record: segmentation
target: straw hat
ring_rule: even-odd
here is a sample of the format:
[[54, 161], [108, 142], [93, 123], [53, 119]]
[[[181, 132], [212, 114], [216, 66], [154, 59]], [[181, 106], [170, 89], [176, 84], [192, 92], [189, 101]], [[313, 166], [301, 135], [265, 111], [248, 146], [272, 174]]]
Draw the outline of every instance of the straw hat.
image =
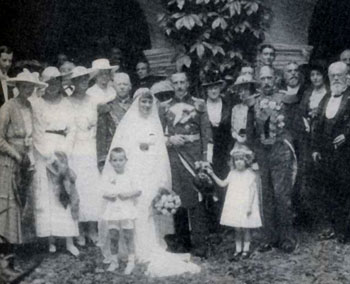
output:
[[109, 60], [104, 58], [100, 58], [102, 59], [97, 59], [92, 62], [92, 66], [91, 69], [98, 70], [108, 70], [115, 71], [119, 69], [119, 66], [117, 65], [111, 66]]
[[78, 66], [74, 68], [73, 69], [70, 78], [71, 79], [77, 78], [82, 76], [89, 75], [90, 80], [91, 79], [96, 71], [95, 71], [91, 68], [87, 68], [83, 66]]
[[58, 68], [51, 66], [49, 66], [44, 69], [41, 75], [41, 77], [42, 81], [47, 82], [53, 79], [61, 79], [62, 77], [71, 75], [71, 72], [63, 74], [58, 70]]
[[7, 79], [7, 83], [12, 86], [13, 86], [20, 82], [30, 83], [36, 86], [41, 88], [49, 86], [45, 83], [40, 81], [39, 78], [39, 74], [35, 72], [31, 73], [29, 70], [25, 69], [24, 68], [23, 72], [19, 73], [16, 77]]
[[258, 85], [258, 82], [254, 80], [252, 76], [248, 74], [244, 75], [242, 75], [238, 76], [238, 77], [235, 82], [234, 85], [235, 86], [243, 85], [245, 84], [249, 84]]

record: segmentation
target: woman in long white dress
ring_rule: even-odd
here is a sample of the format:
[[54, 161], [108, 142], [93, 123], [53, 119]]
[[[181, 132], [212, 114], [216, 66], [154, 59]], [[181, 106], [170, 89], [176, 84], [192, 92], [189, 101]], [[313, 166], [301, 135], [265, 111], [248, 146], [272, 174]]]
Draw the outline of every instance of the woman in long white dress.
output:
[[69, 98], [73, 108], [73, 113], [76, 131], [72, 155], [72, 168], [77, 176], [76, 185], [80, 197], [79, 218], [80, 235], [78, 241], [79, 245], [85, 245], [87, 235], [93, 242], [97, 241], [97, 222], [100, 214], [102, 197], [100, 193], [99, 183], [99, 174], [97, 166], [96, 141], [97, 106], [86, 93], [93, 70], [81, 66], [77, 66], [72, 70], [71, 81], [74, 86], [74, 92]]
[[49, 85], [46, 89], [43, 97], [33, 97], [31, 101], [33, 110], [34, 131], [33, 136], [34, 153], [36, 166], [36, 172], [34, 178], [35, 187], [34, 191], [35, 199], [35, 205], [36, 231], [38, 237], [49, 237], [49, 252], [56, 252], [56, 247], [54, 243], [54, 237], [62, 237], [66, 238], [66, 249], [74, 255], [79, 255], [79, 252], [73, 243], [73, 237], [78, 236], [78, 222], [74, 217], [70, 205], [64, 206], [60, 200], [57, 185], [53, 176], [50, 172], [50, 167], [57, 158], [55, 154], [59, 151], [70, 157], [73, 147], [75, 132], [75, 127], [72, 112], [72, 107], [69, 101], [61, 95], [61, 75], [57, 68], [53, 67], [47, 67], [42, 74], [42, 79]]
[[[149, 89], [139, 89], [136, 93], [134, 102], [120, 123], [113, 138], [110, 150], [116, 147], [122, 147], [126, 152], [128, 160], [127, 166], [131, 173], [136, 189], [141, 191], [142, 193], [137, 202], [137, 218], [135, 222], [135, 249], [138, 262], [147, 263], [147, 275], [154, 277], [161, 277], [166, 276], [179, 275], [187, 272], [192, 273], [199, 273], [200, 267], [189, 261], [189, 254], [184, 255], [168, 253], [156, 227], [156, 217], [152, 205], [152, 201], [158, 193], [160, 188], [165, 188], [171, 190], [171, 176], [169, 160], [166, 148], [164, 134], [159, 118], [156, 100]], [[113, 169], [107, 164], [102, 175], [107, 175]]]

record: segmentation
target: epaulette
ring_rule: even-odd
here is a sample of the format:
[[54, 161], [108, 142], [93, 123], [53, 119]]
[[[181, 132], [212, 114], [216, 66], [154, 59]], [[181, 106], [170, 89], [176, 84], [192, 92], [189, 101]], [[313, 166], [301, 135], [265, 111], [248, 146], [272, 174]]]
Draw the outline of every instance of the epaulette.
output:
[[196, 110], [199, 112], [205, 112], [206, 108], [205, 102], [204, 100], [200, 98], [192, 97], [194, 101], [194, 105]]

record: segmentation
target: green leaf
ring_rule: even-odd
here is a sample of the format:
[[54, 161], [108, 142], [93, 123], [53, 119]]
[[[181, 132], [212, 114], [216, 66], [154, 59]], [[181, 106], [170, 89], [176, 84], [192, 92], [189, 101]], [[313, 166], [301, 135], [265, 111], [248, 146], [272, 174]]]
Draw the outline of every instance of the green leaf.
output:
[[195, 43], [195, 44], [191, 46], [190, 51], [191, 53], [195, 51], [196, 51], [197, 55], [200, 59], [203, 57], [205, 51], [205, 47], [204, 46], [201, 42], [199, 42]]
[[220, 25], [223, 30], [227, 28], [228, 25], [226, 21], [223, 17], [219, 17], [215, 19], [212, 24], [212, 28], [215, 29], [219, 27]]
[[178, 31], [179, 30], [184, 26], [184, 17], [183, 17], [179, 19], [175, 22], [175, 25]]
[[240, 15], [241, 13], [241, 5], [239, 1], [235, 1], [234, 3], [233, 1], [234, 8], [237, 14]]
[[220, 23], [220, 17], [219, 17], [215, 19], [212, 24], [212, 28], [215, 29], [218, 27], [219, 27]]
[[186, 15], [188, 16], [184, 16], [183, 19], [184, 26], [189, 30], [193, 30], [191, 29], [195, 26], [195, 22], [192, 16], [190, 15]]
[[244, 8], [246, 9], [246, 12], [248, 16], [252, 14], [257, 12], [259, 8], [259, 4], [255, 2], [247, 2]]
[[196, 25], [201, 26], [203, 26], [203, 23], [199, 16], [195, 14], [191, 14], [192, 17]]
[[184, 55], [179, 56], [176, 61], [176, 64], [181, 67], [185, 65], [188, 69], [190, 67], [192, 62], [191, 58], [187, 55], [184, 54]]
[[178, 8], [181, 10], [183, 9], [185, 2], [185, 0], [176, 0]]

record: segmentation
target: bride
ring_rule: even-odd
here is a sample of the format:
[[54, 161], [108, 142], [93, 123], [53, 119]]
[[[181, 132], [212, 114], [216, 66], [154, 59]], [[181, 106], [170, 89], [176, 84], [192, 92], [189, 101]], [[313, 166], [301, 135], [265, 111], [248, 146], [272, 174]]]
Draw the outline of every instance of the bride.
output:
[[[137, 202], [137, 218], [135, 222], [135, 249], [138, 262], [147, 264], [147, 275], [154, 277], [160, 277], [178, 275], [188, 272], [193, 273], [199, 273], [200, 267], [189, 261], [189, 254], [175, 254], [167, 252], [164, 241], [162, 239], [164, 229], [170, 222], [164, 222], [157, 225], [159, 218], [155, 214], [152, 205], [153, 198], [158, 194], [160, 188], [165, 188], [171, 191], [171, 176], [169, 160], [166, 148], [163, 131], [158, 114], [157, 102], [149, 89], [141, 88], [135, 94], [135, 100], [119, 125], [114, 135], [110, 149], [117, 147], [121, 147], [125, 149], [128, 160], [127, 165], [137, 191], [139, 189], [142, 193]], [[103, 176], [108, 176], [111, 169], [110, 165], [106, 165], [103, 171]]]

